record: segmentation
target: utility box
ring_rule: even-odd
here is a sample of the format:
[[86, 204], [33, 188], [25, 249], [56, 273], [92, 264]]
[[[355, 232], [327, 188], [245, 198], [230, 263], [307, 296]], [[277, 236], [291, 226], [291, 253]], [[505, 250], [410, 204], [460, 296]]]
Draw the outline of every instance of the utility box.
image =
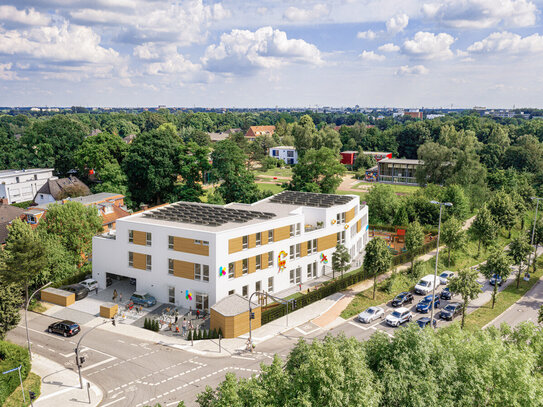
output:
[[75, 302], [75, 293], [55, 288], [49, 287], [48, 288], [41, 290], [41, 300], [47, 302], [63, 306], [69, 306]]
[[[249, 300], [237, 294], [233, 294], [224, 298], [211, 307], [210, 316], [210, 326], [211, 330], [220, 328], [224, 338], [234, 338], [249, 332]], [[261, 327], [261, 308], [259, 304], [252, 302], [251, 307], [251, 311], [254, 317], [251, 321], [251, 327], [253, 330]]]
[[114, 317], [117, 314], [118, 310], [118, 304], [109, 302], [111, 303], [106, 303], [100, 306], [100, 315], [101, 317], [110, 319]]

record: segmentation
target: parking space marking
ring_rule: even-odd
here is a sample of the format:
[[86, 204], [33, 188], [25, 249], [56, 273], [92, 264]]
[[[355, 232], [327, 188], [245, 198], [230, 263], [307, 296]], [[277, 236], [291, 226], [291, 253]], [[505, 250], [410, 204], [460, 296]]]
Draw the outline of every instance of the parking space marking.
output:
[[298, 327], [293, 328], [302, 334], [306, 336], [316, 332], [322, 329], [321, 327], [318, 327], [308, 332], [305, 331]]
[[364, 326], [359, 323], [355, 323], [354, 321], [349, 321], [348, 323], [356, 327], [365, 331], [366, 331], [371, 328], [369, 327]]

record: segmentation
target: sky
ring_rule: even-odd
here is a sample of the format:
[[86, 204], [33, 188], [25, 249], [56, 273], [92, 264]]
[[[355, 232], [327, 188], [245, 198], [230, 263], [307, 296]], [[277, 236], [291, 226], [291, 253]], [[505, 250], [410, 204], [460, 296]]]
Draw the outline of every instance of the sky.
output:
[[508, 108], [543, 107], [543, 0], [331, 0], [325, 1], [243, 0], [0, 0], [0, 106], [31, 106], [174, 107], [319, 107], [326, 106], [470, 108], [476, 106]]

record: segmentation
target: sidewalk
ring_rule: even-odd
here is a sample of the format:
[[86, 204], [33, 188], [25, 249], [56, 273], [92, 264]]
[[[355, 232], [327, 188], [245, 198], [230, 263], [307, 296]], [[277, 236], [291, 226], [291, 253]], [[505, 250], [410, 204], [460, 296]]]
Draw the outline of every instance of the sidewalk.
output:
[[[83, 379], [83, 390], [79, 386], [79, 377], [77, 373], [55, 362], [33, 353], [32, 362], [32, 371], [41, 377], [41, 393], [38, 399], [34, 403], [35, 406], [48, 407], [72, 407], [86, 405], [93, 407], [98, 406], [101, 402], [103, 395], [100, 388], [87, 380]], [[90, 405], [88, 396], [87, 383], [90, 383]]]

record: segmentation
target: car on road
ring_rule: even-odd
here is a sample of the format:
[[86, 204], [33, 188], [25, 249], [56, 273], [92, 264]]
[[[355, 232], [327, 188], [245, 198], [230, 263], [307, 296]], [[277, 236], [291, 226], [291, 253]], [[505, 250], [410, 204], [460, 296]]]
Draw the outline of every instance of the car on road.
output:
[[[428, 317], [420, 317], [416, 322], [419, 326], [420, 328], [424, 328], [430, 324], [430, 318]], [[437, 322], [434, 318], [433, 320], [433, 326], [434, 328], [437, 326]]]
[[66, 337], [75, 335], [80, 332], [80, 326], [76, 323], [72, 321], [66, 320], [61, 321], [50, 324], [47, 329], [49, 333], [57, 333], [62, 335]]
[[495, 285], [497, 281], [498, 286], [501, 286], [503, 282], [502, 277], [497, 274], [494, 274], [490, 279], [489, 281], [490, 285]]
[[88, 279], [81, 281], [79, 284], [85, 287], [90, 291], [92, 291], [98, 288], [98, 283], [96, 280], [92, 279]]
[[440, 318], [443, 319], [451, 321], [453, 320], [455, 316], [459, 315], [461, 313], [462, 305], [463, 304], [457, 303], [450, 303], [447, 305], [441, 310], [440, 314]]
[[366, 310], [358, 315], [358, 320], [363, 323], [370, 323], [375, 320], [384, 317], [384, 312], [383, 308], [379, 307], [371, 307]]
[[[421, 299], [417, 305], [416, 308], [417, 311], [423, 313], [429, 312], [431, 309], [432, 297], [434, 297], [430, 294]], [[434, 301], [434, 309], [439, 307], [440, 305], [440, 299], [436, 296], [436, 297]]]
[[410, 322], [412, 318], [412, 314], [410, 310], [404, 307], [400, 307], [387, 316], [385, 320], [388, 325], [395, 327], [397, 327], [406, 322]]
[[452, 296], [452, 294], [449, 289], [448, 287], [447, 287], [443, 289], [440, 294], [440, 298], [444, 300], [451, 300]]
[[440, 284], [443, 285], [447, 285], [448, 283], [448, 279], [456, 275], [455, 274], [455, 273], [451, 271], [443, 271], [439, 276]]
[[433, 275], [429, 274], [421, 278], [420, 280], [414, 288], [415, 293], [423, 295], [426, 295], [430, 293], [434, 288], [434, 280], [435, 282], [435, 287], [439, 286], [440, 284], [440, 280]]
[[137, 305], [141, 305], [146, 307], [150, 307], [155, 305], [157, 303], [156, 298], [147, 293], [141, 292], [134, 292], [132, 296], [130, 297], [130, 301]]
[[391, 303], [393, 307], [398, 307], [407, 304], [411, 304], [413, 301], [413, 297], [412, 293], [408, 292], [403, 292], [399, 294], [392, 300], [392, 303]]
[[71, 292], [75, 294], [75, 300], [78, 301], [82, 299], [86, 298], [89, 293], [89, 289], [84, 286], [80, 284], [71, 284], [73, 285], [68, 285], [60, 287], [61, 290], [63, 290]]

